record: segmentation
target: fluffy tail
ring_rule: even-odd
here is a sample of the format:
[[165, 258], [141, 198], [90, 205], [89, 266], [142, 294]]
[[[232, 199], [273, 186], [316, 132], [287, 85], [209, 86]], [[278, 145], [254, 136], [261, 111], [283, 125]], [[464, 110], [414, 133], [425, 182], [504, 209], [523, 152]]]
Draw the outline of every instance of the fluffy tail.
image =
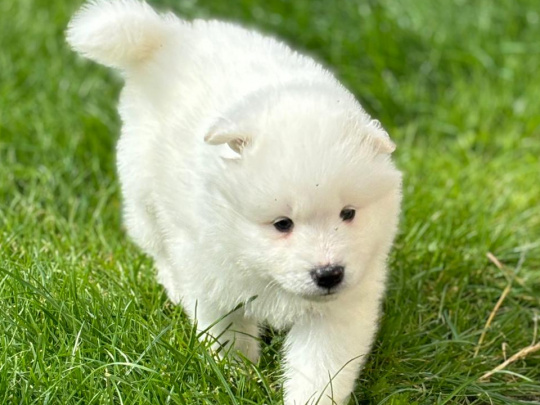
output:
[[107, 66], [124, 70], [132, 66], [143, 62], [151, 57], [154, 51], [160, 47], [166, 39], [175, 19], [171, 16], [160, 16], [152, 8], [142, 1], [136, 0], [94, 0], [83, 6], [74, 16], [68, 25], [67, 34], [67, 40], [73, 49], [85, 57]]

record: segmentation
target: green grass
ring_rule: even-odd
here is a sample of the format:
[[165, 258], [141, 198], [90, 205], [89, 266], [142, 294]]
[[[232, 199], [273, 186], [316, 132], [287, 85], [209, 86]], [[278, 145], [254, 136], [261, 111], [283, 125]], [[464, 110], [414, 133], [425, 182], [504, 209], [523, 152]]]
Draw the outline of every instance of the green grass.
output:
[[[351, 404], [540, 404], [540, 351], [529, 355], [482, 383], [478, 378], [521, 349], [540, 340], [540, 130], [540, 13], [537, 0], [360, 1], [244, 0], [236, 2], [164, 0], [156, 3], [189, 17], [217, 17], [235, 20], [277, 35], [328, 64], [374, 116], [381, 120], [399, 146], [394, 158], [405, 173], [403, 221], [391, 260], [392, 273], [380, 332]], [[172, 305], [154, 279], [152, 264], [125, 236], [120, 219], [120, 195], [114, 167], [114, 146], [120, 125], [115, 109], [121, 81], [107, 70], [76, 58], [63, 42], [63, 29], [80, 1], [4, 0], [0, 2], [0, 404], [98, 404], [157, 403], [186, 404], [277, 404], [282, 396], [279, 380], [280, 334], [264, 341], [262, 363], [239, 365], [214, 360], [200, 343], [181, 309]], [[489, 314], [514, 274], [513, 285], [487, 333], [477, 357], [472, 356]], [[506, 266], [501, 271], [485, 257], [490, 251]]]

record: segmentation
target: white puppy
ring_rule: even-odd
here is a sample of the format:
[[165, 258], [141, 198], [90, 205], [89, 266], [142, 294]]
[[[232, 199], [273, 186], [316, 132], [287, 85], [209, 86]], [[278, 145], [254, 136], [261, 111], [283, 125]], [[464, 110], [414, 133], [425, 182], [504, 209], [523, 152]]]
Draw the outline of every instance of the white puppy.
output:
[[276, 40], [231, 24], [215, 21], [183, 21], [170, 14], [160, 16], [146, 4], [135, 0], [89, 2], [71, 21], [68, 31], [68, 43], [84, 56], [121, 71], [126, 81], [119, 105], [123, 126], [118, 146], [118, 169], [123, 192], [125, 222], [131, 238], [155, 259], [159, 279], [174, 302], [181, 303], [200, 330], [205, 330], [216, 339], [213, 347], [239, 350], [252, 361], [257, 361], [259, 324], [264, 321], [277, 328], [290, 328], [285, 345], [285, 404], [345, 404], [376, 332], [386, 275], [386, 259], [398, 225], [401, 177], [389, 158], [395, 147], [378, 122], [370, 118], [355, 99], [329, 72], [310, 58], [298, 54]]

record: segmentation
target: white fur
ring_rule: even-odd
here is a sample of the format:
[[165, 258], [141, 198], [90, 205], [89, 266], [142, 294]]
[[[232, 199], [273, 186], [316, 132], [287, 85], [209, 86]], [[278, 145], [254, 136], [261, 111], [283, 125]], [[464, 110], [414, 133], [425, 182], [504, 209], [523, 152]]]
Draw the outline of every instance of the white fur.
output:
[[[378, 122], [370, 119], [352, 95], [327, 71], [310, 58], [298, 54], [276, 40], [231, 24], [214, 21], [182, 21], [170, 15], [161, 16], [144, 3], [134, 0], [93, 2], [84, 7], [73, 19], [68, 30], [68, 41], [76, 51], [101, 63], [121, 69], [126, 81], [118, 109], [124, 124], [118, 146], [118, 167], [124, 199], [125, 222], [131, 238], [155, 259], [159, 279], [174, 302], [180, 302], [200, 329], [217, 338], [215, 347], [226, 346], [241, 350], [254, 362], [258, 356], [258, 325], [265, 321], [278, 328], [290, 328], [285, 351], [285, 405], [313, 403], [320, 398], [319, 404], [346, 403], [375, 334], [386, 277], [386, 260], [398, 223], [401, 177], [389, 158], [394, 146]], [[331, 296], [314, 284], [309, 271], [316, 266], [337, 263], [345, 265], [345, 279]], [[286, 215], [296, 223], [290, 235], [278, 232], [272, 225], [273, 220]], [[342, 221], [339, 214], [344, 206], [356, 207], [356, 216], [350, 224]]]

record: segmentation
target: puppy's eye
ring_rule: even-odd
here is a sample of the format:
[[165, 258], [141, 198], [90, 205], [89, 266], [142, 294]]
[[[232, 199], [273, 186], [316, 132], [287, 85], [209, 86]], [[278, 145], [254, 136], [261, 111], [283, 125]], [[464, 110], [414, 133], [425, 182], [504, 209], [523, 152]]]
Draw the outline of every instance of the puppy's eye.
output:
[[289, 218], [285, 217], [280, 217], [273, 222], [273, 225], [277, 231], [284, 233], [288, 233], [291, 232], [294, 226], [294, 225], [293, 221]]
[[345, 221], [349, 222], [353, 220], [355, 216], [356, 211], [352, 208], [343, 208], [341, 212], [340, 211], [340, 216], [343, 221]]

